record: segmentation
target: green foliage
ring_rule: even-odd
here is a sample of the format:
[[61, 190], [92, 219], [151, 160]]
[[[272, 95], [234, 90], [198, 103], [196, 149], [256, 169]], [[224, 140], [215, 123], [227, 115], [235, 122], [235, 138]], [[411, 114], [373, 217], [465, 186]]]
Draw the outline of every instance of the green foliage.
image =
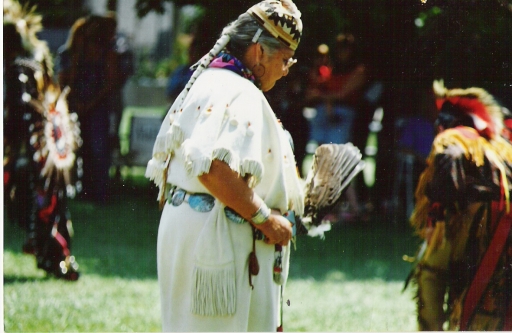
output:
[[254, 1], [246, 0], [238, 0], [235, 2], [231, 0], [228, 4], [226, 1], [212, 0], [153, 0], [137, 0], [135, 8], [136, 6], [137, 13], [139, 17], [144, 17], [149, 13], [153, 11], [159, 13], [163, 13], [164, 9], [163, 4], [166, 2], [172, 2], [179, 7], [190, 5], [198, 5], [204, 8], [209, 9], [216, 8], [221, 9], [221, 11], [227, 12], [231, 11], [229, 7], [234, 8], [242, 8], [247, 7], [255, 3]]
[[35, 5], [37, 9], [36, 13], [41, 14], [43, 19], [42, 23], [45, 28], [68, 28], [79, 18], [87, 15], [90, 13], [83, 9], [84, 0], [19, 0], [20, 4], [29, 6], [30, 7]]
[[134, 78], [166, 79], [183, 61], [179, 55], [166, 58], [157, 61], [153, 58], [149, 49], [139, 49], [136, 56], [136, 61], [137, 67], [134, 76]]
[[138, 66], [135, 74], [135, 78], [167, 79], [174, 71], [178, 67], [188, 63], [188, 48], [195, 34], [200, 34], [203, 32], [197, 32], [197, 26], [204, 16], [205, 12], [204, 8], [190, 5], [179, 8], [179, 14], [176, 15], [177, 21], [174, 41], [171, 55], [163, 59], [157, 60], [153, 57], [150, 49], [142, 49], [137, 52], [137, 62]]
[[[423, 82], [431, 82], [435, 78], [443, 77], [448, 85], [453, 84], [462, 86], [487, 84], [502, 85], [512, 74], [511, 49], [509, 39], [512, 34], [512, 0], [476, 0], [458, 1], [436, 0], [346, 0], [342, 1], [332, 0], [316, 1], [294, 0], [301, 12], [304, 24], [304, 34], [297, 54], [297, 58], [312, 61], [317, 45], [324, 43], [330, 44], [339, 32], [349, 30], [360, 38], [363, 58], [372, 68], [374, 75], [380, 76], [396, 85], [408, 85], [410, 81]], [[173, 2], [179, 6], [194, 4], [204, 7], [211, 31], [218, 33], [222, 27], [256, 2], [252, 0], [242, 0], [228, 3], [217, 0], [178, 0]], [[157, 10], [164, 0], [138, 0], [139, 15], [143, 15], [152, 10]], [[464, 63], [464, 69], [459, 68]]]
[[162, 78], [167, 79], [178, 66], [179, 66], [180, 62], [175, 59], [171, 58], [167, 58], [169, 59], [164, 59], [160, 61], [156, 64], [155, 73], [155, 78], [160, 79], [158, 78]]
[[204, 7], [196, 5], [188, 5], [180, 8], [180, 14], [178, 19], [179, 21], [177, 27], [178, 33], [193, 34], [196, 26], [201, 20], [205, 19], [205, 15], [206, 11]]
[[437, 78], [441, 77], [458, 85], [465, 86], [488, 84], [497, 85], [507, 81], [512, 74], [511, 49], [509, 41], [512, 30], [512, 5], [508, 8], [504, 5], [505, 1], [487, 0], [478, 1], [449, 2], [433, 2], [417, 14], [417, 24], [415, 37], [410, 42], [421, 52], [417, 52], [418, 67], [429, 66], [433, 68], [433, 76]]

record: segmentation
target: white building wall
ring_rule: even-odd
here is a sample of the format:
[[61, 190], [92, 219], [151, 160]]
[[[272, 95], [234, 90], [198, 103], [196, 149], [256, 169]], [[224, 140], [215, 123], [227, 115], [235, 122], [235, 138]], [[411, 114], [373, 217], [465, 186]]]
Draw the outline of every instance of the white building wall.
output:
[[106, 8], [107, 0], [86, 0], [85, 2], [84, 0], [84, 5], [90, 10], [92, 14], [97, 15], [102, 15], [106, 12]]
[[[128, 37], [133, 48], [153, 48], [156, 44], [161, 33], [170, 32], [173, 26], [174, 8], [174, 4], [169, 2], [164, 3], [165, 12], [162, 15], [154, 12], [149, 13], [146, 17], [139, 19], [136, 12], [135, 7], [136, 0], [119, 0], [117, 6], [118, 32], [122, 33]], [[93, 14], [102, 15], [106, 13], [106, 8], [107, 0], [89, 0], [84, 2]]]

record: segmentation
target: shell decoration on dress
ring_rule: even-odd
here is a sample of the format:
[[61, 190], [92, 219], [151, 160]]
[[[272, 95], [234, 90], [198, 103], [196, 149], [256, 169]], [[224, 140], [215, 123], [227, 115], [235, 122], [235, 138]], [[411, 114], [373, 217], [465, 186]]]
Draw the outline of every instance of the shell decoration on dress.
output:
[[[231, 169], [242, 176], [250, 175], [249, 184], [252, 188], [260, 183], [263, 173], [263, 166], [259, 161], [248, 159], [241, 159], [239, 156], [228, 149], [220, 147], [213, 149], [210, 156], [205, 156], [194, 150], [187, 150], [188, 146], [185, 134], [180, 122], [181, 116], [188, 116], [188, 112], [196, 112], [198, 109], [188, 108], [178, 114], [174, 114], [174, 109], [169, 113], [168, 118], [173, 117], [173, 121], [168, 123], [168, 128], [165, 135], [157, 137], [153, 150], [153, 157], [148, 163], [146, 171], [146, 176], [155, 182], [160, 188], [159, 198], [161, 198], [165, 191], [166, 176], [170, 160], [180, 146], [184, 155], [185, 167], [188, 174], [192, 176], [198, 176], [208, 172], [213, 160], [220, 160], [228, 164]], [[254, 132], [250, 121], [244, 124], [239, 122], [237, 117], [229, 112], [229, 107], [225, 107], [224, 110], [218, 108], [214, 105], [209, 104], [207, 107], [199, 106], [199, 118], [215, 117], [219, 121], [225, 122], [230, 126], [239, 130], [244, 131], [245, 136], [250, 137], [254, 136]], [[211, 133], [212, 139], [215, 135]]]

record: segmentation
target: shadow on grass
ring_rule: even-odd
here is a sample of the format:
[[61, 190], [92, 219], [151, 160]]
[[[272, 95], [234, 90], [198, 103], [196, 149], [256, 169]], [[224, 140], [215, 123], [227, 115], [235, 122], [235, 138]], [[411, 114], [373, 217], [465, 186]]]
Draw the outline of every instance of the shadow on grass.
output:
[[369, 222], [356, 222], [349, 224], [337, 223], [330, 231], [325, 234], [325, 240], [303, 236], [297, 239], [297, 250], [292, 252], [290, 268], [290, 277], [299, 279], [310, 278], [317, 280], [330, 279], [334, 276], [347, 280], [380, 279], [387, 281], [404, 281], [411, 268], [410, 264], [402, 260], [404, 254], [410, 255], [414, 254], [418, 246], [418, 242], [411, 229], [407, 226], [405, 221], [397, 223], [393, 223], [381, 216], [374, 216]]
[[74, 237], [73, 252], [79, 263], [81, 271], [85, 274], [91, 273], [106, 276], [116, 276], [137, 279], [156, 278], [156, 243], [160, 213], [156, 199], [158, 194], [153, 187], [140, 187], [124, 184], [113, 189], [110, 201], [107, 205], [99, 205], [88, 202], [73, 202], [70, 206], [76, 236]]
[[[119, 277], [131, 279], [156, 279], [156, 245], [158, 226], [160, 214], [156, 200], [157, 194], [156, 190], [151, 187], [134, 186], [126, 181], [113, 188], [110, 203], [102, 205], [78, 199], [68, 200], [68, 206], [73, 224], [74, 234], [71, 243], [71, 254], [76, 257], [81, 275], [93, 274], [108, 277]], [[4, 213], [4, 251], [10, 251], [16, 254], [21, 254], [22, 246], [25, 240], [25, 232], [22, 228], [8, 220]], [[6, 282], [21, 282], [26, 278], [21, 275], [13, 275], [13, 272], [7, 272]]]
[[4, 275], [4, 285], [6, 285], [18, 283], [39, 282], [50, 280], [50, 277], [44, 276], [46, 277], [29, 277], [25, 276], [9, 275]]
[[[72, 254], [76, 257], [82, 275], [93, 274], [109, 277], [119, 277], [131, 279], [157, 279], [156, 256], [156, 245], [160, 213], [156, 199], [157, 195], [156, 189], [149, 186], [135, 186], [123, 181], [114, 188], [110, 204], [100, 205], [75, 199], [68, 202], [75, 233], [72, 243]], [[296, 250], [291, 250], [290, 279], [303, 279], [312, 278], [316, 280], [332, 279], [333, 276], [347, 280], [378, 278], [387, 281], [403, 281], [412, 267], [401, 259], [404, 254], [413, 255], [419, 243], [405, 223], [394, 223], [381, 216], [375, 216], [366, 223], [336, 224], [331, 231], [327, 232], [324, 240], [300, 235], [297, 241]], [[20, 254], [25, 232], [12, 223], [4, 223], [4, 240], [4, 248]], [[5, 282], [18, 282], [24, 278], [10, 275]]]

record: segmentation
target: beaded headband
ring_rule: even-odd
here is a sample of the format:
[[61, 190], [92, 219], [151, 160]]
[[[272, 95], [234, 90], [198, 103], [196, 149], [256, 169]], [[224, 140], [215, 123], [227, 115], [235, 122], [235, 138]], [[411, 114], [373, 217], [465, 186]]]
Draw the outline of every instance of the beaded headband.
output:
[[277, 39], [292, 50], [296, 50], [302, 34], [302, 27], [301, 14], [291, 0], [275, 1], [277, 0], [265, 0], [251, 7], [247, 12], [256, 19], [259, 24], [275, 38]]

